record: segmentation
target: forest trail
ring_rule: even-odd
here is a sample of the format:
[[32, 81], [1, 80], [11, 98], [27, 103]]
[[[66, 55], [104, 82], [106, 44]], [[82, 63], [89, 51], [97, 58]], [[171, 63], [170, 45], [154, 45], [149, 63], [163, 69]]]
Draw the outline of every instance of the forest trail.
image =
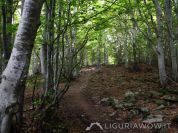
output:
[[[59, 115], [64, 127], [68, 129], [66, 133], [87, 133], [86, 128], [92, 123], [99, 122], [104, 129], [104, 131], [102, 131], [96, 126], [88, 133], [98, 133], [102, 132], [106, 133], [114, 133], [119, 131], [113, 128], [112, 127], [106, 130], [105, 129], [109, 127], [109, 125], [114, 123], [121, 124], [129, 122], [137, 123], [141, 123], [143, 119], [143, 114], [137, 115], [133, 115], [134, 108], [147, 109], [149, 110], [149, 114], [155, 115], [160, 114], [165, 117], [163, 122], [170, 122], [173, 116], [170, 114], [177, 112], [178, 108], [170, 109], [163, 108], [161, 114], [159, 110], [155, 111], [155, 107], [156, 108], [160, 106], [155, 102], [159, 101], [161, 97], [157, 96], [155, 98], [149, 98], [151, 93], [154, 91], [158, 91], [159, 87], [157, 79], [157, 75], [153, 69], [143, 66], [142, 72], [134, 73], [122, 67], [106, 66], [108, 67], [102, 67], [99, 71], [92, 67], [82, 69], [79, 77], [72, 81], [70, 88], [62, 100], [59, 111]], [[121, 103], [125, 104], [123, 109], [115, 109], [112, 105], [108, 106], [108, 105], [101, 104], [101, 100], [107, 98], [113, 98], [118, 100], [119, 104]], [[133, 107], [125, 107], [128, 105], [124, 103], [125, 94], [129, 92], [138, 92], [137, 100], [134, 103], [126, 101], [126, 103], [133, 104]], [[130, 132], [135, 133], [149, 133], [153, 131], [145, 129], [123, 129], [118, 132], [125, 133]], [[178, 130], [174, 128], [169, 130], [177, 131]], [[151, 99], [148, 103], [146, 99]], [[113, 101], [109, 101], [112, 102], [113, 105]]]
[[70, 86], [69, 90], [64, 97], [64, 101], [68, 103], [70, 103], [70, 109], [81, 110], [79, 111], [81, 116], [81, 117], [85, 117], [85, 115], [89, 117], [91, 119], [89, 120], [97, 121], [98, 114], [96, 114], [96, 106], [88, 99], [87, 99], [83, 93], [83, 91], [87, 86], [87, 84], [92, 74], [96, 71], [95, 68], [90, 68], [86, 69], [83, 69], [79, 78], [72, 82], [71, 86]]
[[[72, 83], [69, 90], [64, 97], [62, 101], [62, 111], [68, 114], [64, 114], [66, 120], [66, 115], [68, 120], [67, 126], [71, 126], [69, 127], [67, 127], [70, 131], [67, 132], [74, 133], [80, 133], [87, 132], [86, 129], [91, 123], [95, 123], [98, 122], [101, 124], [106, 123], [110, 121], [110, 117], [107, 113], [115, 112], [111, 109], [107, 109], [109, 108], [105, 106], [101, 106], [100, 104], [93, 101], [86, 91], [87, 86], [91, 79], [93, 75], [94, 74], [98, 72], [95, 67], [91, 67], [89, 68], [85, 68], [81, 70], [81, 73], [79, 78], [72, 82]], [[92, 127], [91, 131], [88, 132], [101, 132], [101, 130], [97, 127]]]
[[[96, 104], [90, 99], [86, 96], [85, 91], [86, 88], [92, 75], [93, 74], [97, 72], [97, 70], [93, 67], [89, 68], [86, 68], [81, 70], [81, 73], [79, 78], [72, 82], [72, 83], [69, 90], [64, 97], [62, 101], [62, 103], [65, 105], [61, 108], [65, 108], [65, 112], [69, 112], [66, 114], [70, 117], [72, 116], [72, 118], [67, 118], [70, 119], [69, 121], [73, 119], [78, 119], [78, 121], [74, 121], [74, 124], [72, 121], [71, 126], [74, 127], [74, 125], [79, 126], [83, 129], [83, 132], [85, 132], [86, 127], [90, 125], [90, 123], [99, 122], [106, 119], [102, 114], [104, 107], [102, 107], [97, 104]], [[77, 131], [74, 129], [75, 131], [69, 131], [73, 133], [76, 132], [80, 132], [82, 131]], [[96, 131], [98, 129], [95, 129], [95, 133]]]

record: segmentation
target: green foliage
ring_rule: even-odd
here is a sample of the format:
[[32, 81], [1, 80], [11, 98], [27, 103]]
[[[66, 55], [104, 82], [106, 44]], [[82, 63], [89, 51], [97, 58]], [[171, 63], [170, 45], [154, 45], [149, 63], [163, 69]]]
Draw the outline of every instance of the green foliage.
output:
[[38, 99], [34, 100], [32, 104], [35, 106], [38, 106], [42, 104], [42, 100], [41, 99]]
[[[54, 20], [54, 28], [51, 29], [54, 34], [55, 41], [50, 42], [56, 49], [57, 43], [56, 39], [59, 35], [62, 36], [62, 33], [68, 21], [67, 32], [68, 36], [71, 36], [71, 31], [73, 27], [76, 27], [76, 40], [75, 45], [76, 51], [82, 47], [82, 43], [85, 37], [88, 30], [91, 29], [87, 36], [87, 43], [84, 49], [88, 51], [88, 62], [92, 62], [93, 55], [96, 63], [98, 56], [98, 49], [100, 49], [101, 59], [102, 63], [104, 60], [104, 56], [106, 51], [110, 64], [118, 61], [117, 53], [119, 52], [122, 57], [125, 58], [127, 50], [129, 61], [133, 62], [133, 42], [136, 41], [136, 50], [138, 55], [138, 50], [145, 59], [148, 54], [148, 42], [150, 41], [154, 48], [156, 44], [156, 36], [155, 32], [156, 18], [156, 10], [154, 5], [152, 1], [148, 1], [138, 0], [127, 0], [129, 1], [121, 0], [106, 0], [108, 1], [100, 0], [95, 0], [89, 1], [81, 0], [79, 1], [75, 0], [71, 0], [70, 7], [70, 12], [68, 15], [68, 8], [69, 0], [56, 0], [55, 13], [54, 17], [50, 21], [46, 21], [46, 10], [45, 5], [42, 11], [41, 18], [41, 23], [36, 39], [35, 48], [37, 53], [39, 54], [39, 50], [41, 46], [45, 43], [45, 38], [46, 26], [50, 24]], [[20, 18], [20, 3], [17, 4], [14, 0], [14, 6], [16, 6], [13, 16], [13, 25], [7, 25], [7, 32], [10, 33], [15, 34], [17, 29]], [[173, 28], [175, 34], [176, 32], [177, 20], [176, 16], [177, 8], [173, 4]], [[133, 34], [133, 21], [136, 21], [137, 24], [135, 36]], [[149, 25], [151, 34], [148, 41], [148, 27]], [[160, 2], [162, 8], [164, 9], [164, 0], [158, 2]], [[60, 50], [62, 47], [62, 41], [60, 38]], [[150, 53], [154, 53], [152, 47], [149, 51]], [[0, 5], [5, 4], [5, 1], [1, 1]], [[165, 32], [168, 30], [165, 26], [164, 28]], [[50, 1], [48, 0], [48, 6], [50, 5]], [[69, 47], [65, 43], [65, 48]], [[2, 16], [1, 10], [0, 12], [0, 16]], [[103, 50], [105, 46], [106, 50]], [[124, 62], [123, 60], [120, 62]]]

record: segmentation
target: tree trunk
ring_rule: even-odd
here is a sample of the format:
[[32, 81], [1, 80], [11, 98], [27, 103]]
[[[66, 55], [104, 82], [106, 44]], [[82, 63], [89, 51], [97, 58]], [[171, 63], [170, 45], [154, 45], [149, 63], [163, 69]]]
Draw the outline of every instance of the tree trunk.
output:
[[13, 0], [8, 0], [5, 2], [4, 0], [2, 3], [2, 21], [3, 19], [2, 23], [3, 21], [2, 25], [3, 41], [3, 55], [5, 60], [5, 64], [4, 65], [5, 67], [10, 56], [10, 50], [11, 52], [10, 48], [12, 44], [12, 35], [11, 30], [6, 30], [9, 28], [7, 27], [9, 24], [9, 27], [12, 23], [12, 19], [13, 11], [12, 13], [13, 5]]
[[12, 53], [6, 68], [3, 73], [2, 80], [0, 87], [0, 129], [1, 133], [8, 133], [10, 129], [11, 118], [11, 114], [18, 109], [14, 108], [17, 107], [18, 103], [18, 99], [22, 90], [18, 87], [23, 83], [24, 85], [27, 76], [32, 50], [36, 35], [38, 27], [40, 23], [40, 14], [43, 2], [42, 0], [26, 0], [24, 4], [24, 9], [20, 23], [17, 32]]
[[160, 82], [163, 87], [167, 84], [167, 77], [165, 67], [164, 51], [163, 46], [163, 21], [162, 10], [160, 5], [158, 1], [157, 0], [153, 0], [153, 2], [156, 8], [156, 12], [157, 26], [157, 33], [156, 31], [157, 37], [157, 48], [158, 62], [158, 66], [159, 72]]
[[40, 49], [40, 55], [41, 69], [41, 73], [45, 78], [46, 72], [46, 58], [47, 52], [46, 54], [47, 46], [44, 44], [43, 44]]
[[132, 32], [133, 30], [132, 34], [134, 34], [132, 36], [133, 40], [132, 44], [133, 50], [133, 62], [134, 60], [133, 65], [133, 71], [137, 71], [135, 72], [140, 71], [140, 68], [138, 64], [137, 57], [137, 48], [136, 41], [137, 27], [137, 23], [135, 19], [135, 13], [133, 9], [132, 8], [131, 17], [133, 28]]
[[172, 76], [175, 81], [176, 81], [178, 76], [177, 69], [177, 62], [176, 53], [176, 49], [173, 43], [173, 33], [172, 18], [172, 1], [170, 0], [165, 0], [165, 12], [167, 24], [168, 32], [168, 43], [170, 47], [171, 56], [172, 68]]
[[100, 69], [101, 67], [101, 51], [99, 46], [97, 50], [98, 51], [97, 60], [97, 69]]
[[95, 65], [95, 53], [94, 49], [92, 49], [91, 54], [92, 57], [91, 58], [92, 65]]
[[[8, 47], [7, 40], [7, 28], [6, 13], [6, 8], [5, 1], [2, 5], [2, 34], [3, 38], [2, 36], [3, 40], [3, 46], [2, 44], [3, 48], [3, 56], [5, 60], [6, 61], [9, 59]], [[6, 63], [5, 61], [5, 65]]]
[[[0, 33], [0, 75], [1, 75], [3, 70], [2, 71], [3, 67], [3, 57], [1, 56], [3, 56], [2, 43], [2, 33]], [[0, 25], [2, 25], [2, 16], [0, 14]], [[1, 81], [1, 76], [0, 77], [0, 83]], [[0, 12], [1, 14], [1, 10]]]
[[89, 50], [85, 49], [84, 58], [84, 65], [87, 66], [89, 65], [88, 58], [88, 51]]
[[21, 0], [21, 16], [23, 12], [23, 10], [25, 0]]
[[45, 29], [44, 33], [45, 32], [44, 44], [47, 45], [46, 54], [46, 62], [45, 60], [46, 67], [45, 84], [46, 84], [45, 89], [45, 93], [44, 95], [46, 96], [48, 90], [52, 87], [53, 83], [53, 59], [54, 59], [52, 54], [53, 52], [54, 47], [53, 49], [54, 32], [54, 26], [55, 10], [55, 0], [51, 0], [45, 4], [45, 9], [46, 21], [45, 19], [46, 23]]
[[[147, 40], [147, 46], [148, 48], [147, 53], [147, 57], [148, 59], [147, 64], [150, 65], [152, 64], [152, 54], [151, 50], [152, 52], [152, 48], [150, 40]], [[147, 24], [148, 30], [148, 36], [150, 39], [151, 35], [151, 29], [149, 24]]]
[[12, 42], [13, 42], [12, 39], [12, 25], [13, 11], [13, 0], [7, 0], [7, 8], [6, 12], [7, 16], [6, 15], [7, 19], [7, 27], [9, 25], [10, 26], [9, 29], [11, 30], [7, 30], [7, 38], [8, 50], [9, 56], [10, 58], [10, 54], [12, 49], [11, 50]]
[[106, 44], [104, 44], [104, 65], [107, 65], [108, 63], [108, 55], [107, 51]]
[[124, 50], [124, 64], [125, 68], [128, 68], [128, 48], [127, 50], [128, 45], [127, 38], [128, 40], [127, 35], [127, 31], [125, 36], [127, 37], [125, 37]]

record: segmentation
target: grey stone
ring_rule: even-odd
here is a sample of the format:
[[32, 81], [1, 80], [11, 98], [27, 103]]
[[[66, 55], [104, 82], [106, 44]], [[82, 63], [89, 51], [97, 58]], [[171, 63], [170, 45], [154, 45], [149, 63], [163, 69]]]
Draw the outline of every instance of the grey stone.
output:
[[174, 95], [167, 95], [163, 96], [163, 99], [167, 101], [174, 102], [178, 102], [178, 96]]
[[145, 107], [141, 107], [140, 110], [142, 113], [148, 113], [149, 111], [149, 109]]
[[163, 121], [163, 116], [161, 115], [149, 115], [146, 119], [141, 122], [146, 123], [158, 123]]

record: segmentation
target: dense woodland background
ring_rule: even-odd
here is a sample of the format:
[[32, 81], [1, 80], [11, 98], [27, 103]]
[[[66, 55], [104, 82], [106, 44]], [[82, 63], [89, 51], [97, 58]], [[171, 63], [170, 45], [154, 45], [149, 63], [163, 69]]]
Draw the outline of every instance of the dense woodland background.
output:
[[[28, 129], [31, 132], [32, 125], [24, 126], [27, 122], [32, 121], [34, 132], [43, 132], [45, 121], [49, 119], [49, 115], [53, 113], [56, 118], [59, 111], [65, 100], [64, 96], [68, 90], [73, 88], [78, 88], [82, 85], [87, 85], [91, 89], [87, 90], [86, 94], [97, 93], [92, 91], [93, 86], [88, 83], [84, 84], [77, 84], [76, 80], [83, 82], [90, 81], [88, 77], [94, 78], [98, 76], [98, 79], [92, 79], [92, 83], [105, 77], [101, 82], [105, 82], [111, 78], [110, 85], [120, 75], [119, 78], [125, 75], [130, 80], [134, 75], [147, 78], [151, 75], [150, 82], [153, 92], [155, 86], [158, 90], [162, 89], [168, 91], [170, 86], [175, 94], [177, 89], [178, 71], [177, 65], [178, 57], [178, 0], [80, 0], [0, 0], [0, 73], [1, 77], [0, 92], [0, 116], [1, 132], [5, 133], [11, 130], [11, 132], [20, 131], [25, 132], [24, 129]], [[116, 94], [109, 85], [110, 90], [105, 97], [109, 97]], [[60, 126], [56, 132], [68, 132], [61, 127]], [[129, 85], [127, 91], [131, 89], [133, 84], [126, 83], [125, 86]], [[99, 93], [106, 90], [100, 88]], [[173, 96], [166, 98], [170, 101]], [[60, 121], [58, 125], [66, 122]], [[106, 73], [101, 77], [100, 73]], [[120, 80], [116, 83], [121, 85]], [[61, 118], [59, 114], [57, 121]], [[102, 95], [98, 100], [102, 100]], [[146, 86], [146, 80], [142, 80], [144, 81]], [[118, 92], [123, 94], [126, 92]], [[134, 93], [138, 90], [133, 90]], [[115, 101], [116, 99], [110, 98]], [[53, 132], [52, 130], [47, 132]]]

